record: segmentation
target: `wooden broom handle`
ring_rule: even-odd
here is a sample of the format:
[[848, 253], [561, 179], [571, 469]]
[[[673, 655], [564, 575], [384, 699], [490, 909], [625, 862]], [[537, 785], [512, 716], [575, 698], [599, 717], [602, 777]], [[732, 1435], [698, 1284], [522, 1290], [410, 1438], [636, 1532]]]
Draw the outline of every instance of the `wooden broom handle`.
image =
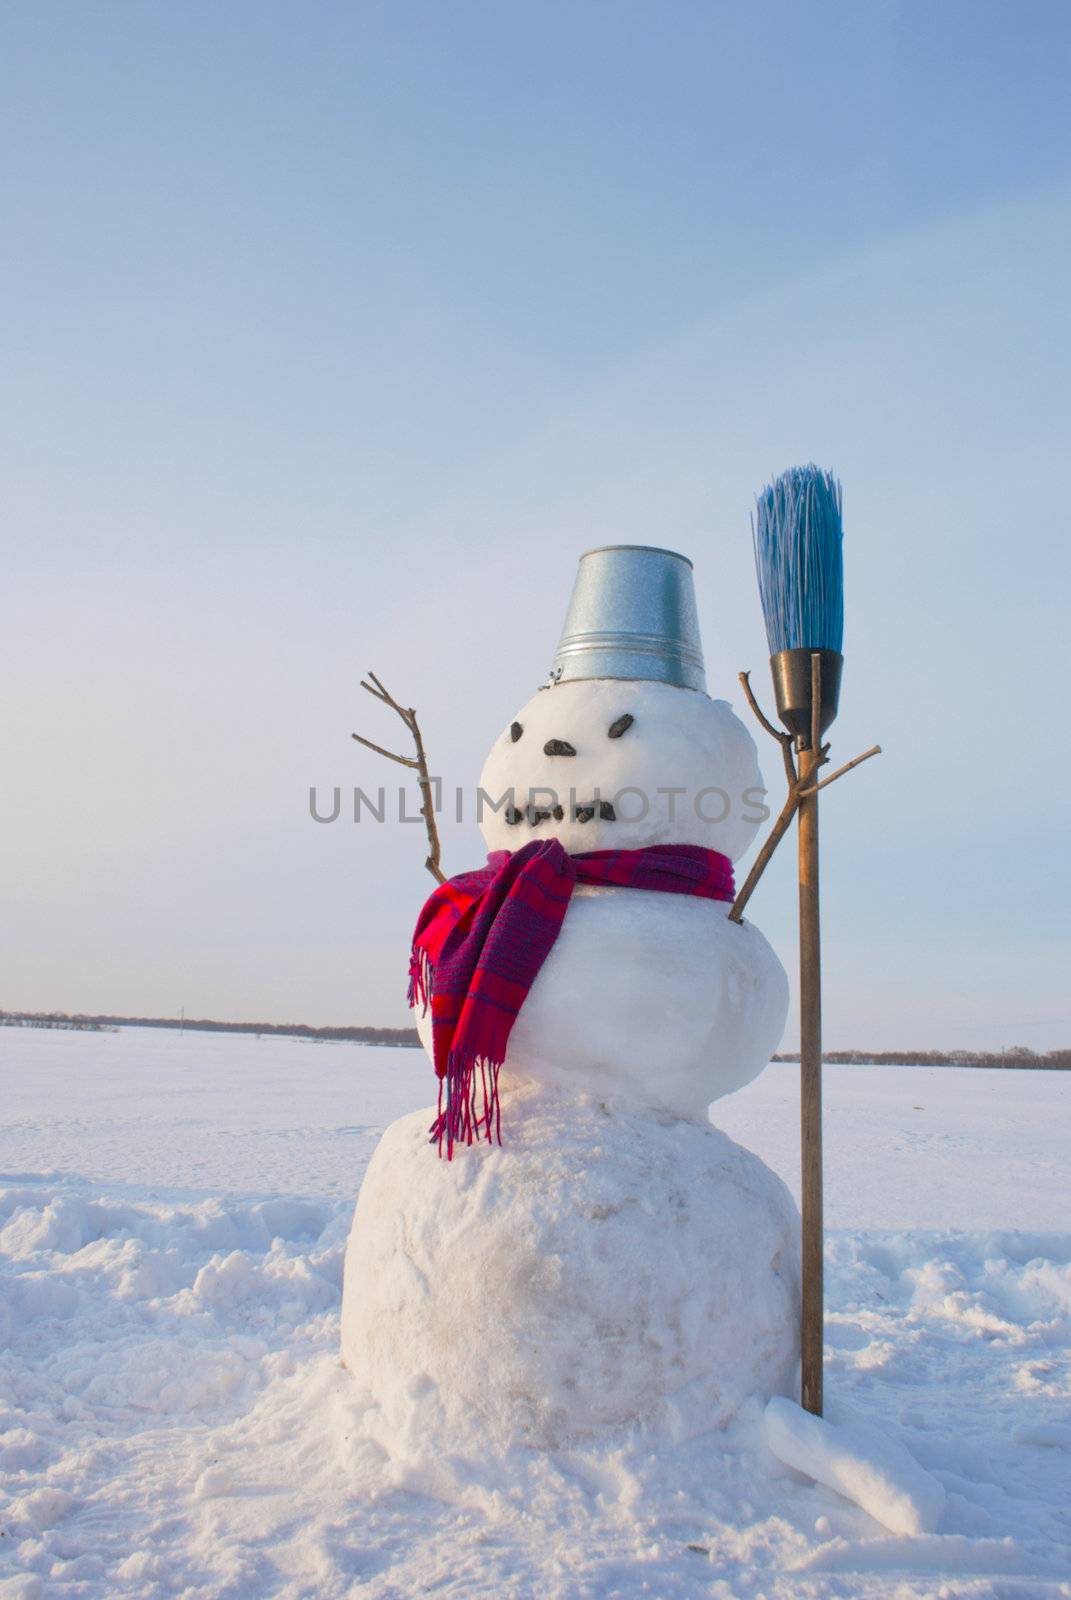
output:
[[780, 744], [788, 785], [787, 799], [730, 911], [729, 921], [740, 923], [750, 897], [793, 817], [798, 814], [800, 941], [802, 1256], [801, 1352], [801, 1398], [804, 1408], [819, 1416], [822, 1412], [824, 1343], [821, 993], [819, 892], [818, 792], [881, 751], [877, 744], [819, 781], [815, 775], [827, 759], [828, 747], [821, 746], [821, 655], [811, 652], [812, 725], [809, 742], [799, 740], [797, 772], [794, 736], [776, 729], [757, 704], [747, 671], [738, 674], [743, 691], [756, 720]]
[[801, 1178], [802, 1254], [801, 1349], [801, 1404], [805, 1410], [821, 1416], [823, 1407], [824, 1306], [822, 1115], [822, 1063], [818, 796], [815, 775], [823, 760], [819, 727], [821, 700], [821, 659], [817, 651], [812, 656], [812, 731], [809, 748], [799, 750], [798, 854], [800, 942]]

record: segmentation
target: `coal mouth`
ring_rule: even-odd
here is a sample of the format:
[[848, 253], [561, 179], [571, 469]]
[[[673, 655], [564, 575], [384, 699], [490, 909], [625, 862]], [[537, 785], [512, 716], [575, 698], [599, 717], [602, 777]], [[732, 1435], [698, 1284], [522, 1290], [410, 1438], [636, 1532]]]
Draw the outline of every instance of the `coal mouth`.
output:
[[576, 804], [574, 811], [574, 820], [581, 823], [587, 823], [597, 816], [600, 820], [609, 821], [617, 820], [614, 805], [610, 801], [600, 800]]
[[[510, 805], [504, 812], [504, 819], [508, 825], [515, 826], [525, 822], [533, 828], [551, 820], [564, 821], [565, 813], [561, 804], [551, 808], [531, 806], [519, 809]], [[604, 800], [577, 801], [571, 809], [571, 820], [585, 824], [598, 816], [601, 821], [617, 821], [615, 809], [611, 802]]]

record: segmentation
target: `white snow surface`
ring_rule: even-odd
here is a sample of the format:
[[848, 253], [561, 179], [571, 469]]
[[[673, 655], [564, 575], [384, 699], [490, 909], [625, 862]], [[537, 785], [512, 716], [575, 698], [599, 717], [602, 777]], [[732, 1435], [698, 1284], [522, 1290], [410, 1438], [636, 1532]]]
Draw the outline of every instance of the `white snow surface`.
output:
[[[1011, 1600], [1071, 1596], [1071, 1241], [1067, 1189], [1071, 1079], [1067, 1074], [904, 1068], [827, 1068], [827, 1413], [834, 1427], [898, 1446], [945, 1491], [937, 1531], [894, 1535], [842, 1494], [781, 1462], [769, 1449], [761, 1409], [745, 1407], [728, 1428], [671, 1441], [641, 1430], [591, 1444], [540, 1450], [519, 1446], [474, 1462], [442, 1450], [385, 1451], [382, 1419], [338, 1360], [341, 1275], [346, 1236], [363, 1170], [385, 1126], [433, 1098], [423, 1052], [131, 1029], [97, 1036], [0, 1029], [0, 1597], [22, 1597], [322, 1597], [595, 1600], [653, 1597]], [[777, 1065], [713, 1110], [717, 1124], [797, 1188], [796, 1069]]]
[[936, 1532], [946, 1504], [946, 1492], [937, 1478], [920, 1466], [901, 1443], [880, 1428], [864, 1423], [841, 1422], [837, 1424], [804, 1411], [798, 1403], [780, 1395], [770, 1399], [765, 1409], [766, 1441], [779, 1460], [855, 1502], [895, 1534], [916, 1535]]

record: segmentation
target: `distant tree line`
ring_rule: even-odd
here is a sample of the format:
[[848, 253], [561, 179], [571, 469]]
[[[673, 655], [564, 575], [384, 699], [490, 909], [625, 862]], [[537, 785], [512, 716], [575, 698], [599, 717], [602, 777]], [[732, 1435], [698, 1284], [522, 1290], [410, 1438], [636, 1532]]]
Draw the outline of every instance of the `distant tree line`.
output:
[[32, 1013], [0, 1011], [0, 1026], [48, 1027], [94, 1031], [122, 1026], [212, 1032], [296, 1037], [319, 1041], [342, 1041], [403, 1047], [419, 1046], [419, 1039], [415, 1028], [387, 1028], [367, 1026], [316, 1027], [303, 1024], [282, 1024], [263, 1022], [231, 1022], [206, 1019], [154, 1018], [102, 1015], [69, 1014], [60, 1012]]
[[[945, 1051], [868, 1051], [856, 1050], [823, 1052], [823, 1060], [829, 1064], [951, 1066], [989, 1068], [1044, 1069], [1071, 1069], [1071, 1047], [1038, 1054], [1024, 1046], [1015, 1046], [999, 1052], [988, 1052], [961, 1050]], [[782, 1053], [772, 1059], [782, 1062], [799, 1062], [799, 1053]]]
[[109, 1025], [98, 1019], [74, 1016], [60, 1013], [38, 1014], [25, 1014], [0, 1012], [0, 1026], [45, 1029], [57, 1029], [69, 1031], [118, 1032], [118, 1027]]
[[[387, 1028], [368, 1026], [313, 1027], [305, 1024], [215, 1021], [210, 1019], [152, 1018], [86, 1014], [9, 1012], [0, 1010], [0, 1026], [55, 1028], [86, 1031], [101, 1031], [122, 1026], [305, 1038], [314, 1041], [340, 1041], [403, 1047], [417, 1047], [420, 1041], [415, 1028]], [[1071, 1069], [1071, 1047], [1039, 1053], [1021, 1045], [997, 1052], [959, 1050], [945, 1051], [881, 1051], [849, 1050], [824, 1052], [823, 1059], [829, 1064], [938, 1066], [1029, 1069]], [[772, 1057], [776, 1062], [798, 1063], [799, 1053], [782, 1053]]]

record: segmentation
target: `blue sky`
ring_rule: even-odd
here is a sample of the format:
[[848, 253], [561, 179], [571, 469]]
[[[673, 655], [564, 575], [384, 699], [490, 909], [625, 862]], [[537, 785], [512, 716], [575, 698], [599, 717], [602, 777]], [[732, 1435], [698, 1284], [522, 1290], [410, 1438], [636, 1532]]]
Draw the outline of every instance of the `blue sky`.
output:
[[[393, 730], [356, 686], [369, 664], [421, 708], [435, 762], [450, 783], [473, 783], [487, 745], [545, 674], [580, 551], [619, 538], [671, 545], [694, 559], [712, 691], [734, 699], [737, 670], [766, 663], [749, 547], [750, 499], [771, 472], [814, 457], [844, 479], [847, 535], [846, 682], [835, 755], [881, 740], [886, 754], [832, 792], [825, 810], [826, 1010], [830, 1046], [1067, 1044], [1069, 757], [1061, 734], [1069, 557], [1060, 463], [1067, 454], [1069, 151], [1065, 120], [1071, 21], [1063, 5], [389, 4], [11, 5], [0, 89], [5, 523], [4, 1006], [401, 1022], [405, 941], [427, 885], [419, 842], [406, 828], [318, 827], [307, 818], [307, 787], [392, 780], [348, 735], [354, 727], [386, 741]], [[791, 862], [786, 852], [752, 905], [791, 970], [795, 955]], [[446, 830], [449, 870], [480, 858], [469, 827]]]

